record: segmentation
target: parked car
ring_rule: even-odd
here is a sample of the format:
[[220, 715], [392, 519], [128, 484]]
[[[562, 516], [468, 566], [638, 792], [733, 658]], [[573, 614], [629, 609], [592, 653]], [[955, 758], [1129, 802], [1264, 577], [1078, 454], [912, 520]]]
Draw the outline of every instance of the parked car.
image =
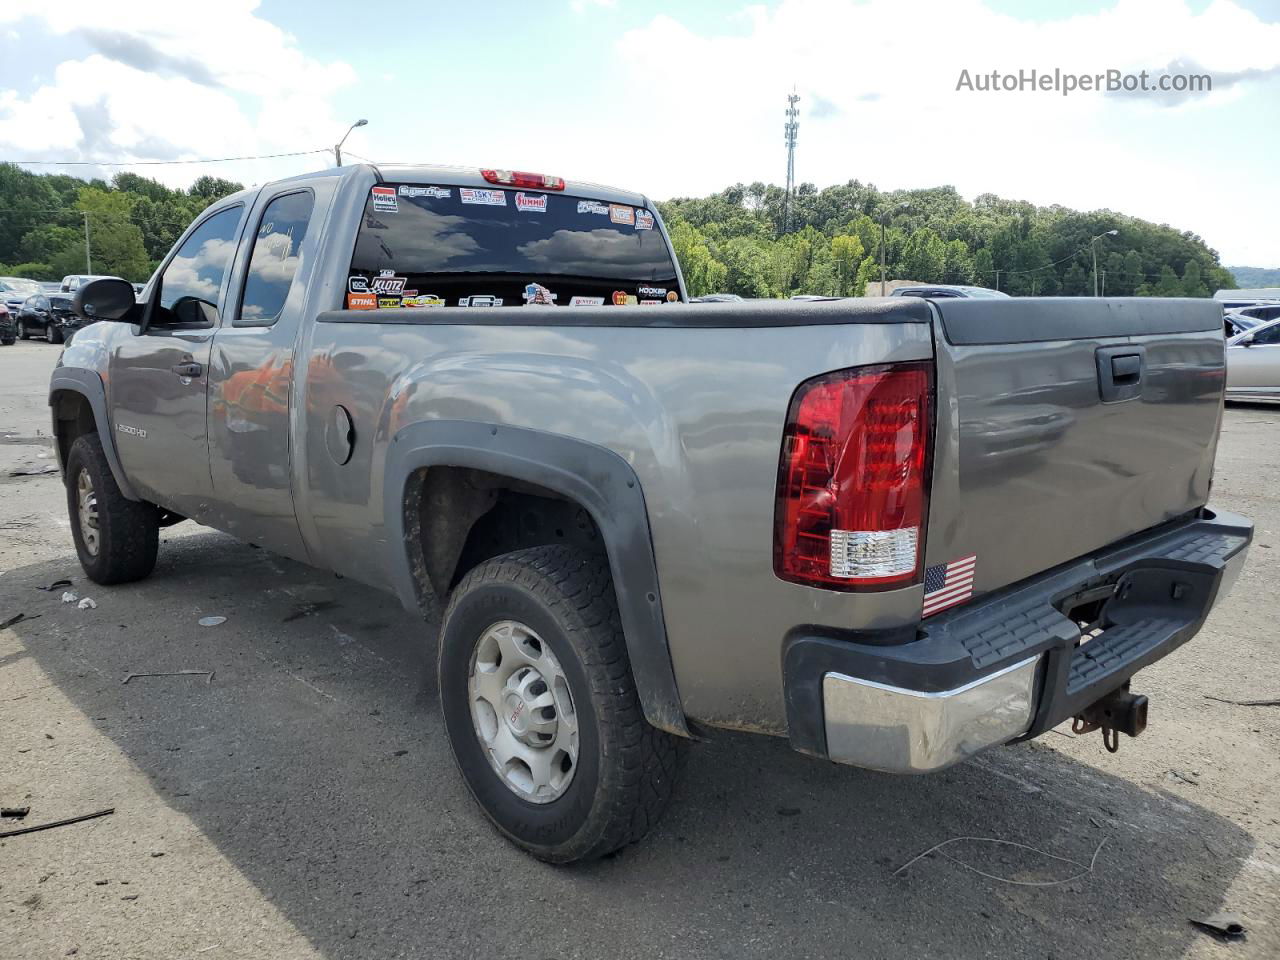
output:
[[1224, 335], [1227, 340], [1256, 327], [1264, 322], [1255, 317], [1235, 311], [1231, 311], [1224, 314]]
[[894, 297], [914, 296], [934, 299], [945, 298], [1010, 298], [1008, 294], [997, 290], [977, 286], [961, 285], [934, 284], [900, 287], [893, 290], [887, 295]]
[[72, 294], [50, 294], [38, 293], [26, 299], [16, 318], [17, 336], [24, 341], [36, 336], [42, 336], [51, 343], [58, 344], [71, 339], [75, 332], [85, 326], [87, 321], [74, 310]]
[[1226, 395], [1228, 399], [1280, 399], [1280, 317], [1240, 333], [1229, 340], [1226, 348], [1227, 362], [1227, 388]]
[[16, 316], [25, 300], [30, 296], [41, 291], [41, 285], [36, 281], [23, 278], [7, 277], [0, 277], [0, 300], [8, 309], [11, 314]]
[[4, 303], [0, 303], [0, 345], [13, 345], [16, 341], [16, 321]]
[[69, 275], [63, 277], [60, 287], [60, 292], [67, 293], [74, 293], [82, 286], [94, 280], [101, 279], [121, 279], [102, 275]]
[[716, 294], [709, 294], [698, 297], [689, 298], [689, 303], [729, 302], [742, 302], [744, 298], [739, 295], [730, 293], [720, 293]]
[[76, 551], [88, 578], [102, 585], [143, 579], [155, 567], [160, 527], [187, 518], [391, 593], [440, 628], [436, 679], [446, 735], [468, 790], [500, 831], [532, 855], [559, 863], [599, 857], [641, 837], [669, 801], [681, 742], [723, 728], [782, 736], [806, 755], [902, 774], [939, 770], [995, 745], [1037, 736], [1073, 717], [1111, 742], [1144, 729], [1146, 700], [1129, 690], [1133, 674], [1189, 641], [1241, 570], [1253, 524], [1207, 506], [1225, 381], [1221, 309], [1210, 300], [1155, 300], [1125, 311], [1097, 298], [877, 298], [691, 306], [662, 221], [647, 196], [532, 173], [360, 164], [268, 184], [215, 201], [183, 234], [138, 302], [128, 282], [101, 279], [78, 291], [76, 308], [102, 321], [78, 333], [51, 377], [50, 404]]

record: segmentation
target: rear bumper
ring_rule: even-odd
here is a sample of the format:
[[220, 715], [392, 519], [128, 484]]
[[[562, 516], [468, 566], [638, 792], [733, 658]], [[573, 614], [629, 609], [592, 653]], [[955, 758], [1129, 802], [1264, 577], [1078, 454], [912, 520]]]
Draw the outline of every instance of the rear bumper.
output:
[[[1124, 684], [1137, 671], [1173, 651], [1196, 634], [1219, 597], [1226, 595], [1243, 565], [1254, 528], [1247, 518], [1204, 510], [1200, 517], [1168, 524], [994, 594], [990, 594], [922, 623], [913, 639], [801, 629], [791, 632], [783, 655], [789, 735], [796, 750], [844, 763], [899, 773], [921, 773], [945, 768], [988, 747], [1037, 735], [1075, 715]], [[1105, 629], [1082, 644], [1080, 627], [1061, 612], [1088, 598], [1108, 595], [1102, 616]]]

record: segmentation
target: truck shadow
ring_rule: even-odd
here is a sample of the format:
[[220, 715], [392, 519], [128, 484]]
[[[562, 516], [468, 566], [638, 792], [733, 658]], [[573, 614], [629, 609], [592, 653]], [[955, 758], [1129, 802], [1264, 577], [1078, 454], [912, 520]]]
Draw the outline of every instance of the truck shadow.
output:
[[[1254, 844], [1247, 831], [1205, 809], [1074, 761], [1043, 743], [1007, 748], [933, 777], [904, 779], [816, 762], [794, 753], [782, 741], [727, 734], [690, 750], [682, 782], [666, 818], [643, 843], [585, 868], [551, 868], [529, 859], [500, 839], [474, 807], [454, 769], [435, 706], [433, 632], [386, 595], [248, 547], [219, 534], [199, 533], [169, 542], [154, 577], [141, 585], [89, 590], [100, 603], [94, 620], [32, 587], [69, 575], [85, 586], [73, 560], [10, 570], [0, 585], [6, 616], [17, 601], [41, 617], [12, 627], [49, 680], [147, 776], [160, 798], [191, 820], [324, 957], [493, 956], [516, 944], [527, 957], [729, 956], [1007, 957], [1180, 955], [1197, 937], [1186, 917], [1215, 912]], [[1096, 853], [1093, 872], [1056, 886], [1016, 885], [978, 875], [935, 853], [894, 874], [915, 855], [952, 837], [988, 837], [1022, 843], [1087, 866]], [[1071, 877], [1084, 868], [1019, 849], [968, 842], [946, 852], [988, 874], [1029, 884]], [[192, 669], [216, 671], [209, 685], [163, 678], [122, 686], [126, 674]], [[216, 629], [197, 626], [198, 617], [228, 616]]]

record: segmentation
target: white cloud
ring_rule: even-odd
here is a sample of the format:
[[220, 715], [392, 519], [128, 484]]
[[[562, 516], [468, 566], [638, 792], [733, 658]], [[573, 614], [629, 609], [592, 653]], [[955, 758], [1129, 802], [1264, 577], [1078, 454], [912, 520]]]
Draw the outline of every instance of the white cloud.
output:
[[[27, 21], [25, 35], [41, 32], [71, 36], [95, 51], [83, 58], [58, 64], [51, 79], [25, 96], [0, 88], [0, 145], [8, 156], [32, 159], [68, 157], [108, 160], [177, 159], [265, 154], [323, 147], [344, 127], [329, 108], [332, 95], [355, 80], [354, 72], [345, 62], [322, 62], [303, 53], [289, 35], [256, 14], [256, 0], [220, 0], [215, 10], [156, 0], [122, 0], [108, 4], [90, 0], [64, 0], [55, 6], [33, 0], [10, 0], [0, 8], [0, 22]], [[257, 181], [298, 169], [296, 164], [265, 161], [227, 169], [216, 165], [131, 168], [170, 183], [185, 184], [203, 173]], [[115, 170], [73, 169], [81, 173], [109, 173]], [[328, 158], [317, 154], [315, 167], [326, 165]]]

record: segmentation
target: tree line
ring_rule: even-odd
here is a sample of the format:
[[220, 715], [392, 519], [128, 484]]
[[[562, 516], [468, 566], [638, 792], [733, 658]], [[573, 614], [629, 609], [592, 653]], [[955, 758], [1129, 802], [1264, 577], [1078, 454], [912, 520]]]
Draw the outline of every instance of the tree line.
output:
[[[130, 173], [117, 173], [109, 182], [101, 179], [86, 180], [63, 174], [36, 174], [11, 164], [0, 164], [0, 275], [49, 280], [72, 274], [94, 273], [119, 276], [132, 282], [144, 282], [197, 214], [215, 200], [244, 188], [241, 184], [210, 176], [199, 177], [187, 190], [167, 187], [155, 180]], [[88, 246], [86, 250], [86, 221], [88, 229]]]
[[995, 288], [1016, 296], [1091, 295], [1095, 286], [1090, 239], [1116, 229], [1096, 241], [1098, 287], [1109, 296], [1211, 296], [1215, 289], [1236, 287], [1235, 279], [1198, 235], [1106, 210], [1083, 212], [1060, 206], [1042, 207], [985, 193], [969, 203], [952, 187], [886, 192], [854, 180], [818, 191], [812, 184], [800, 184], [787, 205], [782, 187], [760, 183], [738, 184], [710, 197], [676, 199], [658, 204], [672, 238], [691, 295], [726, 292], [748, 297], [784, 297], [796, 294], [856, 296], [875, 291], [879, 279], [882, 234], [887, 278], [931, 283], [970, 284]]

